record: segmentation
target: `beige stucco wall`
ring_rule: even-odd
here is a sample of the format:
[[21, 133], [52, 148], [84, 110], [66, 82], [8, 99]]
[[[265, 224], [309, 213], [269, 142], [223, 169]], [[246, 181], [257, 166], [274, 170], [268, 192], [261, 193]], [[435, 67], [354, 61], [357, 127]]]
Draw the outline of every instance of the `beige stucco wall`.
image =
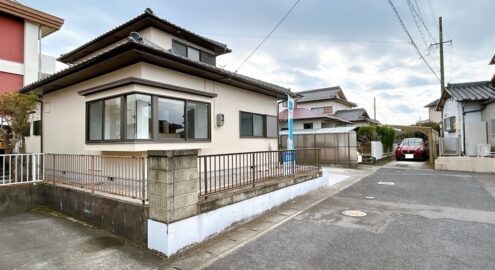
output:
[[440, 123], [441, 119], [442, 119], [442, 115], [440, 111], [435, 111], [435, 107], [429, 107], [428, 111], [429, 113], [429, 118], [430, 122]]
[[[259, 94], [216, 82], [162, 68], [147, 63], [139, 63], [128, 67], [66, 88], [46, 95], [42, 98], [45, 103], [43, 127], [44, 151], [48, 153], [98, 153], [102, 151], [136, 151], [182, 149], [200, 149], [200, 154], [227, 153], [277, 149], [277, 138], [240, 138], [239, 124], [239, 111], [244, 111], [277, 116], [276, 98]], [[137, 91], [207, 102], [211, 102], [211, 123], [212, 127], [211, 142], [155, 143], [89, 144], [85, 144], [85, 101], [130, 91]], [[78, 95], [78, 91], [130, 76], [134, 76], [202, 91], [217, 93], [217, 98], [210, 98], [150, 87], [146, 86], [130, 85], [86, 97]], [[217, 127], [215, 121], [217, 113], [225, 113], [225, 126]]]

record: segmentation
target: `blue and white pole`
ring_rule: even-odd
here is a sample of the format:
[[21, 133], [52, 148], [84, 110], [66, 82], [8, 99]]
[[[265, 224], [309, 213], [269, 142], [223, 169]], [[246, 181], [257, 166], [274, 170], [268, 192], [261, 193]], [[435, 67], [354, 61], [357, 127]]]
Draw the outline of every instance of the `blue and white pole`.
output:
[[288, 131], [287, 148], [288, 150], [292, 150], [294, 149], [293, 140], [293, 118], [294, 104], [294, 100], [289, 95], [288, 97], [288, 102], [287, 100], [288, 108]]

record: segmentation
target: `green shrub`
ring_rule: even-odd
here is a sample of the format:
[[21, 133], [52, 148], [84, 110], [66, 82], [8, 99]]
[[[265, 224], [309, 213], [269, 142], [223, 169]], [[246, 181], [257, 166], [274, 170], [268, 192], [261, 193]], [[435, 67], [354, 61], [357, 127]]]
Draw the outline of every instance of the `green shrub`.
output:
[[366, 126], [359, 127], [357, 134], [357, 140], [362, 143], [367, 143], [373, 141], [381, 141], [382, 143], [384, 152], [388, 152], [392, 151], [393, 144], [395, 137], [395, 129], [389, 127], [376, 125], [372, 125]]

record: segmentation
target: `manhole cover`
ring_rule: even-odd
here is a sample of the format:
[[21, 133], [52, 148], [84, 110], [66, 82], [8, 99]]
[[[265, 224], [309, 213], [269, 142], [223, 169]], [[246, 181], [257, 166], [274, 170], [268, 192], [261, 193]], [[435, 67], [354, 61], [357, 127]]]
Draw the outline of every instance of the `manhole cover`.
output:
[[346, 216], [357, 217], [363, 217], [367, 215], [367, 213], [363, 211], [357, 210], [346, 210], [341, 213]]
[[395, 183], [393, 182], [383, 182], [381, 181], [376, 184], [383, 185], [395, 185]]

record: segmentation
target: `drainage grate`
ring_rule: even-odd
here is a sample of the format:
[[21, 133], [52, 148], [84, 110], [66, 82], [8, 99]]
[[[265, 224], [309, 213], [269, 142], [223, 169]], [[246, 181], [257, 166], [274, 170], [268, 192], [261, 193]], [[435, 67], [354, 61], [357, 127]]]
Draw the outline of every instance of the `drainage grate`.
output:
[[353, 217], [363, 217], [367, 215], [367, 213], [363, 211], [357, 210], [346, 210], [342, 212], [343, 215]]

